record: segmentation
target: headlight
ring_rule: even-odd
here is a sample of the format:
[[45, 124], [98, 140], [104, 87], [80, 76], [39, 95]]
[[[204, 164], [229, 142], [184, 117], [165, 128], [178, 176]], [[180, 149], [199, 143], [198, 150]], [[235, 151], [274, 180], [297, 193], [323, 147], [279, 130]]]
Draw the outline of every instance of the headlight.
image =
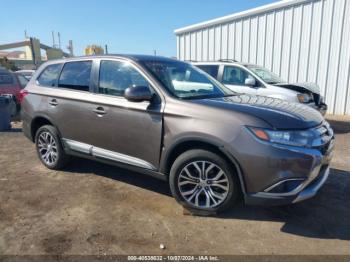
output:
[[322, 142], [319, 137], [318, 133], [313, 130], [291, 131], [278, 131], [259, 128], [251, 127], [247, 128], [259, 139], [270, 142], [275, 143], [296, 146], [301, 146], [305, 147], [310, 146], [319, 146]]
[[307, 103], [311, 101], [312, 99], [311, 95], [309, 94], [304, 93], [302, 94], [297, 94], [298, 101], [301, 103]]

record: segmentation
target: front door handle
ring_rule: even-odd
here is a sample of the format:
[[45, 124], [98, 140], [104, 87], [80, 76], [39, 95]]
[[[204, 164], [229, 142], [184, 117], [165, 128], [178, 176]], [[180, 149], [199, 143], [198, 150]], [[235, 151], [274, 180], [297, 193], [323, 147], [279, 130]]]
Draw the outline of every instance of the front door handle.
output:
[[98, 107], [92, 111], [94, 112], [99, 116], [104, 116], [102, 115], [106, 114], [106, 112], [103, 107]]
[[58, 103], [56, 99], [51, 99], [53, 100], [50, 100], [49, 104], [52, 106], [54, 106], [54, 107], [58, 105]]

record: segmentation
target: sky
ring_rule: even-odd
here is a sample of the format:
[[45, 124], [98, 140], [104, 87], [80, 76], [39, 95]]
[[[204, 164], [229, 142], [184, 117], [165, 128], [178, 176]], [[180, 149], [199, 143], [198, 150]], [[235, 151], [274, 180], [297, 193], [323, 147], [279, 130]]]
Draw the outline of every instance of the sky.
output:
[[83, 55], [86, 45], [95, 44], [103, 46], [108, 45], [108, 53], [152, 54], [157, 50], [157, 55], [170, 56], [176, 56], [176, 38], [173, 30], [186, 26], [227, 15], [274, 2], [275, 0], [142, 0], [41, 0], [30, 1], [12, 0], [1, 2], [0, 29], [0, 44], [24, 40], [24, 31], [27, 30], [27, 35], [39, 38], [42, 44], [52, 45], [52, 31], [55, 31], [57, 43], [57, 32], [60, 32], [62, 47], [65, 52], [69, 40], [73, 40], [74, 55]]

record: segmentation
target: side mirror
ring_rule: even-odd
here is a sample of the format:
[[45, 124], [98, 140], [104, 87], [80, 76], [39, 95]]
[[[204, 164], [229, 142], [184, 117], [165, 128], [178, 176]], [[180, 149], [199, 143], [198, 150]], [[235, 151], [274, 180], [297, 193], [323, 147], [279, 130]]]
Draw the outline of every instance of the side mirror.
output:
[[248, 76], [245, 80], [245, 85], [247, 86], [254, 87], [256, 86], [256, 82], [255, 78], [251, 77], [252, 76]]
[[152, 94], [148, 86], [133, 86], [128, 88], [125, 91], [124, 96], [128, 101], [133, 102], [151, 101], [153, 95]]

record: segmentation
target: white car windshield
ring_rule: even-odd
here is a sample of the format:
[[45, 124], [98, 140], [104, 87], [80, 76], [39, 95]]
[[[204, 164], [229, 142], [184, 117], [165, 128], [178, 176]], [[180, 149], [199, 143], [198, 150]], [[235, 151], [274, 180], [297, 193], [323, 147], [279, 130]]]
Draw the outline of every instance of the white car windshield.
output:
[[258, 76], [265, 82], [268, 84], [276, 84], [281, 83], [285, 83], [287, 82], [274, 73], [265, 68], [253, 65], [247, 65], [246, 67], [249, 69]]

